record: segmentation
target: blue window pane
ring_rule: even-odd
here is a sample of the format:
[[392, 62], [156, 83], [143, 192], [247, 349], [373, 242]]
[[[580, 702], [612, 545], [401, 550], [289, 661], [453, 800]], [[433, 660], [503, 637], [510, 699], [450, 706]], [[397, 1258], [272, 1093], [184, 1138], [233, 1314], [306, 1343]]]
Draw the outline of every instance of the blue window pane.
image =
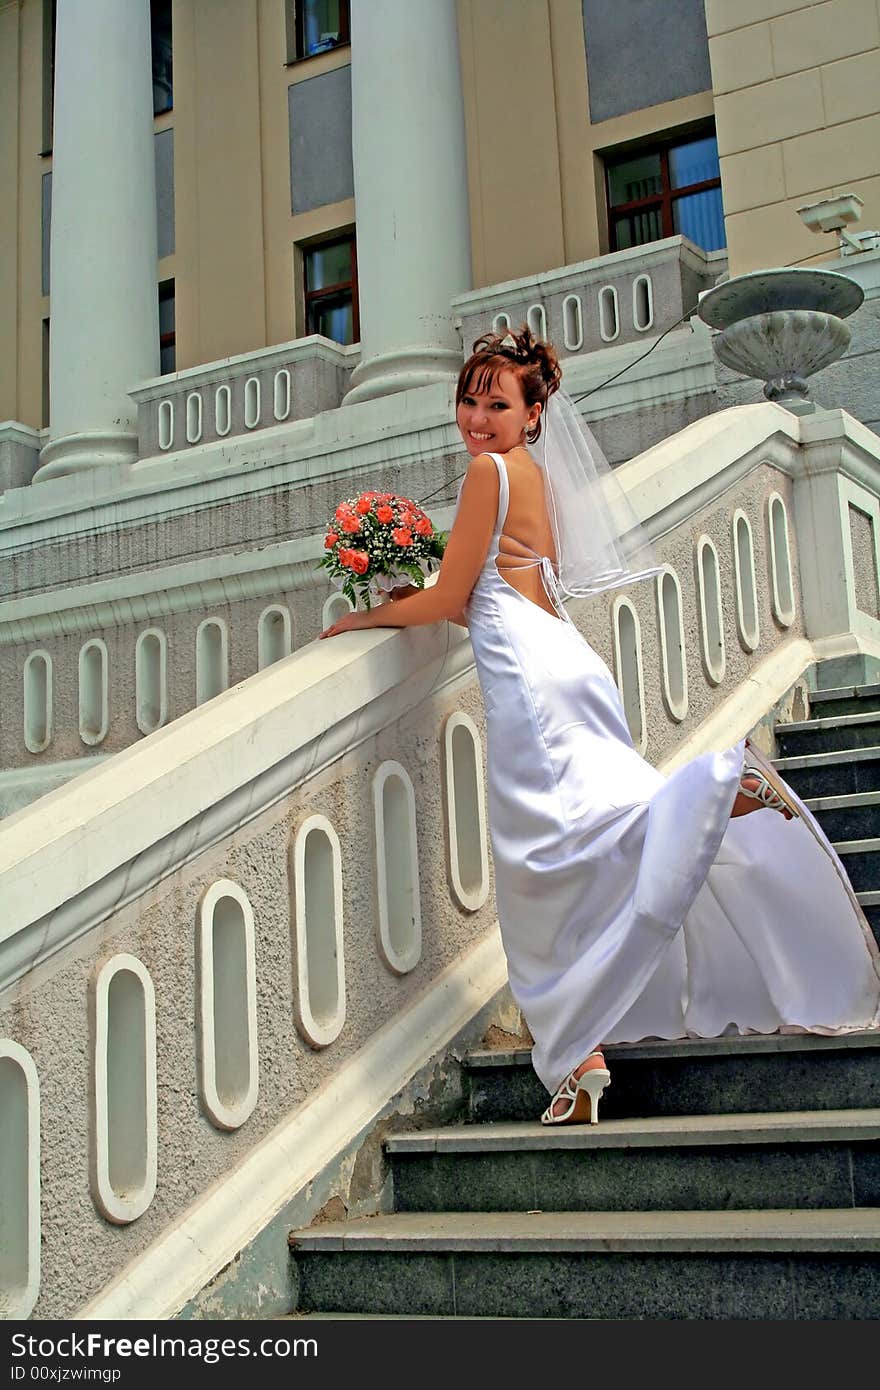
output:
[[351, 240], [332, 244], [328, 246], [320, 246], [306, 253], [306, 273], [308, 290], [316, 290], [352, 280], [352, 244]]
[[721, 190], [716, 188], [678, 198], [673, 203], [673, 220], [675, 233], [683, 235], [707, 252], [717, 250], [726, 246]]
[[721, 177], [717, 149], [717, 141], [713, 135], [670, 149], [669, 154], [670, 181], [673, 188], [679, 188]]
[[353, 341], [353, 311], [352, 300], [348, 298], [314, 304], [312, 313], [313, 325], [311, 330], [343, 345], [350, 345]]
[[304, 57], [330, 50], [341, 42], [340, 0], [298, 0], [303, 6], [303, 25]]

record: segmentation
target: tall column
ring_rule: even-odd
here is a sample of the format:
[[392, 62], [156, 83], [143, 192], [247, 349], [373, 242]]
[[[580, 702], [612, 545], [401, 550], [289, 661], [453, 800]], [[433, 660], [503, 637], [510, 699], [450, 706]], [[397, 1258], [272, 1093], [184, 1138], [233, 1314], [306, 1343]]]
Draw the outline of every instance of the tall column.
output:
[[461, 366], [461, 350], [449, 300], [472, 286], [465, 139], [455, 0], [351, 0], [353, 154], [362, 357], [345, 400], [349, 403], [447, 379]]
[[101, 466], [131, 463], [137, 456], [136, 408], [127, 393], [133, 385], [159, 374], [156, 220], [150, 13], [149, 0], [58, 0], [57, 8], [50, 269], [50, 428], [35, 481]]

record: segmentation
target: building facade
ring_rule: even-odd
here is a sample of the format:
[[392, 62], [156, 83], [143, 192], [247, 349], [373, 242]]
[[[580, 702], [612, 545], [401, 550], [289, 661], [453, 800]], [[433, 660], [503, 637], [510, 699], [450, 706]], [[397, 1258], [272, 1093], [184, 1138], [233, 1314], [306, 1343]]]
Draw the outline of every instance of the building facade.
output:
[[[629, 0], [611, 7], [594, 0], [460, 0], [455, 9], [464, 131], [451, 132], [445, 156], [467, 175], [463, 291], [523, 277], [681, 233], [708, 251], [728, 249], [731, 273], [833, 257], [833, 240], [818, 241], [798, 220], [796, 207], [847, 191], [864, 199], [863, 227], [880, 227], [880, 182], [876, 155], [880, 122], [880, 20], [873, 0], [759, 1], [744, 7], [721, 0]], [[164, 370], [187, 368], [320, 332], [347, 343], [360, 339], [357, 286], [370, 269], [359, 257], [352, 147], [352, 50], [348, 0], [157, 0], [151, 5], [158, 254], [156, 276]], [[38, 429], [48, 425], [53, 81], [56, 0], [6, 0], [0, 8], [0, 166], [7, 195], [0, 210], [0, 417]], [[393, 20], [383, 27], [380, 4], [371, 23], [386, 55], [399, 40]], [[361, 98], [379, 121], [382, 96], [368, 89]], [[96, 78], [76, 92], [77, 103], [94, 102]], [[435, 255], [429, 227], [421, 265]]]

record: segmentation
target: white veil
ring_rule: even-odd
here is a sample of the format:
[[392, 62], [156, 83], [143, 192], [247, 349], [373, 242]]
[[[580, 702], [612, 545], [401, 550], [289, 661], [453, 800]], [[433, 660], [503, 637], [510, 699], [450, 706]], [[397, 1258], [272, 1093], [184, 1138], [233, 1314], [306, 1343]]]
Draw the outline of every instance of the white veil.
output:
[[549, 397], [542, 416], [542, 432], [530, 451], [543, 470], [548, 511], [556, 548], [559, 587], [570, 596], [586, 596], [657, 575], [662, 569], [651, 542], [598, 443], [569, 396], [560, 389]]

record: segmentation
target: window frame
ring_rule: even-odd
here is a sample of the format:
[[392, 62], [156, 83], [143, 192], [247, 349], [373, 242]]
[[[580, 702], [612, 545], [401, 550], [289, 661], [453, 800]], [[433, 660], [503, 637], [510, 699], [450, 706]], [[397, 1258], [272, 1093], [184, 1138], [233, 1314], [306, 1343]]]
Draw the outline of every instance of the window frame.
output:
[[[176, 282], [174, 276], [158, 282], [157, 291], [157, 300], [160, 307], [163, 300], [171, 300], [174, 306], [174, 328], [163, 334], [160, 327], [159, 342], [160, 364], [160, 375], [171, 375], [177, 372], [176, 359]], [[175, 366], [168, 372], [163, 372], [161, 368], [161, 360], [162, 350], [167, 348], [174, 348]]]
[[[351, 291], [352, 317], [352, 344], [360, 342], [360, 331], [356, 233], [352, 230], [315, 240], [301, 247], [303, 262], [302, 275], [305, 336], [318, 332], [312, 325], [312, 308], [317, 303], [332, 301], [347, 291]], [[308, 290], [308, 258], [315, 251], [324, 250], [345, 243], [351, 243], [351, 280], [337, 282], [317, 290]]]
[[[173, 66], [173, 53], [174, 49], [173, 32], [173, 4], [170, 9], [172, 21], [171, 34], [171, 94], [169, 104], [157, 110], [154, 99], [153, 112], [154, 119], [164, 116], [168, 116], [174, 111]], [[153, 22], [152, 3], [151, 5], [151, 60], [153, 56], [153, 45], [155, 38], [155, 34]], [[151, 61], [151, 76], [153, 84], [153, 90], [155, 93], [155, 65]]]
[[43, 0], [42, 15], [42, 147], [39, 152], [41, 157], [47, 157], [52, 154], [53, 144], [55, 47], [56, 22], [57, 14], [56, 0]]
[[351, 40], [350, 11], [350, 0], [339, 0], [340, 8], [340, 41], [331, 49], [324, 50], [320, 53], [304, 53], [303, 0], [285, 0], [286, 35], [287, 43], [287, 64], [292, 65], [337, 52], [342, 49], [350, 46]]
[[[669, 162], [670, 151], [709, 137], [717, 139], [716, 131], [712, 128], [677, 134], [663, 139], [638, 144], [625, 151], [619, 151], [610, 160], [607, 154], [603, 157], [605, 181], [605, 195], [608, 224], [609, 248], [611, 252], [640, 245], [650, 245], [650, 242], [638, 242], [629, 247], [618, 247], [617, 242], [617, 227], [619, 222], [637, 215], [659, 209], [661, 225], [661, 240], [676, 235], [674, 227], [673, 205], [679, 198], [714, 189], [722, 189], [721, 176], [673, 188], [670, 175]], [[657, 193], [625, 203], [611, 205], [610, 175], [612, 168], [636, 156], [660, 154], [661, 190]]]

